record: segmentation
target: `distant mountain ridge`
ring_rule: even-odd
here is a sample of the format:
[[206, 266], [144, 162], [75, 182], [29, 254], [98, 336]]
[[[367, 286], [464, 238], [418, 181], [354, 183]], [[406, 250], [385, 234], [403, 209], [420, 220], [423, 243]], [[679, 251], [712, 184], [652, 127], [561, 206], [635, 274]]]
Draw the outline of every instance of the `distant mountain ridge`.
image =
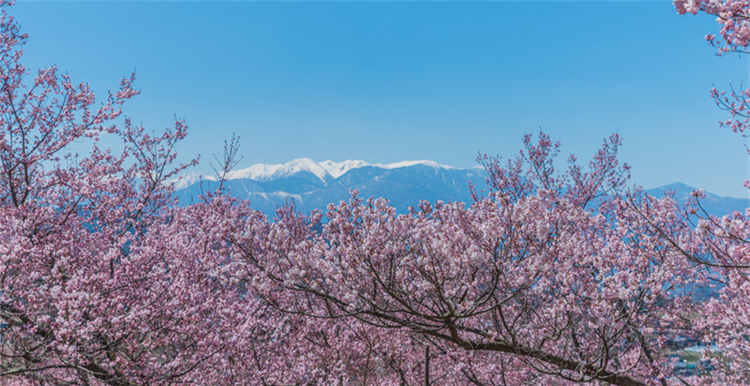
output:
[[[358, 189], [362, 197], [387, 197], [400, 213], [406, 212], [410, 206], [416, 206], [421, 200], [470, 201], [469, 182], [473, 182], [480, 188], [484, 188], [484, 170], [478, 167], [462, 169], [440, 164], [430, 160], [405, 161], [388, 164], [371, 164], [362, 160], [330, 161], [317, 162], [304, 158], [277, 165], [258, 164], [230, 173], [225, 184], [228, 193], [233, 196], [249, 200], [256, 209], [271, 214], [280, 205], [292, 200], [300, 211], [307, 212], [317, 209], [325, 209], [328, 204], [349, 199], [351, 189]], [[214, 190], [217, 183], [213, 177], [203, 177], [203, 181], [199, 183], [199, 176], [191, 175], [178, 182], [176, 186], [178, 196], [183, 203], [195, 201], [202, 192]]]
[[[329, 160], [318, 162], [308, 158], [300, 158], [281, 164], [254, 164], [247, 168], [231, 171], [227, 177], [228, 180], [249, 179], [255, 181], [262, 182], [291, 177], [300, 173], [309, 173], [318, 177], [324, 184], [330, 179], [337, 179], [351, 170], [366, 167], [370, 167], [389, 170], [420, 165], [441, 169], [458, 169], [451, 166], [443, 165], [433, 161], [425, 160], [404, 161], [388, 164], [371, 164], [362, 160], [346, 160], [342, 162], [336, 162]], [[197, 182], [198, 175], [191, 175], [176, 184], [178, 190]], [[214, 176], [203, 176], [204, 180], [215, 180]]]
[[[440, 164], [430, 160], [405, 161], [388, 164], [372, 164], [361, 160], [329, 161], [317, 162], [308, 158], [301, 158], [282, 164], [256, 164], [249, 167], [231, 172], [225, 183], [227, 193], [235, 197], [249, 200], [253, 207], [270, 215], [280, 206], [292, 200], [300, 212], [307, 213], [315, 209], [325, 210], [328, 204], [348, 200], [352, 189], [358, 189], [362, 198], [377, 197], [386, 197], [399, 213], [406, 213], [410, 207], [417, 206], [420, 201], [471, 202], [470, 183], [480, 190], [486, 190], [485, 173], [481, 167], [459, 168]], [[214, 190], [217, 185], [215, 178], [189, 175], [176, 183], [177, 197], [185, 204], [197, 201], [201, 193]], [[736, 210], [744, 211], [750, 204], [747, 199], [727, 197], [706, 193], [706, 198], [702, 202], [708, 213], [720, 215]], [[683, 204], [695, 188], [679, 183], [675, 183], [647, 190], [650, 195], [661, 196], [667, 191], [673, 191], [677, 200]]]

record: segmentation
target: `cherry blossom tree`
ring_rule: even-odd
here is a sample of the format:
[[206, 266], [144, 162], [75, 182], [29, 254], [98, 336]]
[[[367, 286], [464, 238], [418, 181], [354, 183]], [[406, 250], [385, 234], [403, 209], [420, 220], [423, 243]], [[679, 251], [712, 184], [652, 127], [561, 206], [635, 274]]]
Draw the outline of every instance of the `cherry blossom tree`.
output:
[[[175, 145], [186, 135], [187, 125], [181, 120], [160, 134], [150, 133], [122, 116], [121, 105], [139, 93], [133, 87], [134, 75], [123, 79], [116, 90], [99, 103], [87, 83], [76, 84], [54, 66], [33, 72], [21, 63], [26, 36], [6, 9], [12, 3], [4, 0], [0, 6], [0, 220], [0, 383], [7, 385], [76, 384], [142, 385], [181, 382], [217, 384], [238, 374], [232, 354], [235, 346], [273, 341], [273, 330], [285, 324], [254, 323], [267, 306], [242, 294], [238, 285], [224, 281], [223, 265], [228, 252], [215, 236], [222, 231], [223, 219], [214, 215], [222, 202], [179, 209], [167, 181], [190, 164], [175, 164]], [[123, 139], [119, 154], [99, 146], [100, 135]], [[74, 150], [89, 144], [90, 150], [79, 156]], [[242, 366], [242, 372], [254, 371], [246, 362]]]
[[[308, 217], [288, 214], [272, 224], [272, 231], [262, 235], [247, 229], [231, 241], [255, 271], [253, 284], [258, 294], [280, 311], [315, 318], [331, 318], [401, 333], [439, 347], [461, 364], [463, 383], [502, 384], [499, 380], [515, 373], [561, 383], [600, 382], [618, 385], [666, 384], [671, 375], [671, 365], [663, 345], [671, 328], [685, 328], [682, 309], [691, 299], [676, 295], [674, 289], [694, 280], [694, 272], [672, 241], [682, 242], [691, 234], [674, 201], [636, 194], [626, 197], [617, 194], [627, 176], [627, 166], [617, 163], [618, 136], [608, 139], [585, 171], [572, 156], [566, 173], [556, 173], [554, 160], [559, 146], [542, 133], [535, 144], [529, 135], [524, 139], [525, 151], [504, 166], [497, 157], [480, 158], [488, 171], [491, 192], [468, 206], [462, 203], [423, 203], [409, 214], [398, 215], [385, 199], [362, 200], [355, 194], [351, 201], [329, 206], [325, 218], [320, 212]], [[521, 376], [504, 384], [523, 383]]]
[[[747, 244], [750, 239], [750, 211], [729, 213], [723, 216], [711, 216], [704, 210], [701, 203], [705, 196], [703, 190], [695, 191], [689, 210], [693, 215], [695, 230], [681, 251], [686, 260], [707, 268], [703, 271], [707, 279], [717, 290], [717, 295], [706, 301], [694, 317], [707, 345], [706, 353], [715, 369], [709, 378], [695, 379], [696, 384], [715, 382], [721, 384], [746, 384], [750, 382], [748, 354], [750, 354], [750, 341], [748, 335], [750, 320], [747, 313], [750, 307], [748, 294], [750, 290], [750, 251]], [[747, 54], [750, 41], [750, 2], [726, 0], [674, 0], [674, 6], [679, 14], [694, 14], [703, 13], [715, 16], [720, 26], [719, 36], [708, 34], [705, 39], [717, 49], [719, 55], [731, 53]], [[741, 86], [737, 89], [732, 87], [729, 92], [712, 89], [711, 94], [720, 108], [729, 113], [729, 119], [719, 122], [720, 126], [729, 128], [747, 138], [750, 119], [750, 92]], [[750, 182], [746, 181], [744, 185], [750, 189]]]
[[[285, 206], [271, 221], [244, 201], [225, 196], [220, 188], [188, 206], [177, 206], [169, 181], [195, 162], [176, 164], [175, 146], [188, 132], [183, 120], [157, 135], [123, 117], [121, 106], [136, 94], [133, 75], [122, 80], [118, 89], [98, 103], [88, 85], [76, 83], [53, 67], [32, 72], [21, 64], [25, 36], [3, 2], [0, 6], [0, 348], [0, 381], [10, 385], [162, 385], [178, 383], [208, 385], [400, 385], [493, 385], [597, 383], [628, 385], [710, 382], [713, 378], [675, 379], [665, 345], [669, 333], [695, 333], [719, 344], [727, 355], [714, 357], [723, 381], [742, 383], [747, 338], [735, 322], [747, 323], [743, 303], [731, 300], [746, 293], [746, 214], [704, 219], [695, 232], [674, 200], [624, 192], [629, 168], [617, 162], [618, 136], [610, 137], [585, 168], [572, 156], [565, 172], [555, 170], [559, 146], [542, 133], [536, 141], [528, 135], [518, 157], [507, 162], [488, 156], [479, 159], [488, 172], [489, 192], [474, 192], [474, 203], [425, 203], [400, 216], [386, 200], [353, 198], [307, 216]], [[707, 302], [708, 313], [696, 309], [686, 285], [711, 279], [725, 280], [720, 298]], [[237, 153], [234, 139], [217, 173], [226, 176]], [[99, 145], [103, 135], [122, 139], [122, 150], [117, 152]], [[74, 153], [82, 143], [91, 147], [84, 155]]]
[[708, 34], [704, 37], [709, 43], [718, 49], [717, 53], [721, 55], [733, 52], [737, 52], [746, 53], [747, 47], [750, 42], [750, 2], [743, 0], [673, 0], [674, 7], [679, 14], [690, 14], [695, 15], [699, 13], [703, 13], [715, 16], [717, 23], [721, 26], [718, 37], [714, 34]]
[[[423, 357], [413, 357], [413, 348], [422, 349], [424, 342], [398, 332], [384, 331], [350, 321], [312, 319], [280, 311], [253, 291], [253, 272], [236, 257], [238, 251], [228, 240], [247, 231], [273, 241], [274, 224], [244, 202], [210, 191], [195, 205], [178, 207], [169, 181], [195, 161], [176, 165], [175, 145], [188, 133], [186, 124], [178, 119], [173, 127], [157, 135], [133, 124], [122, 115], [121, 106], [139, 92], [133, 88], [134, 75], [122, 80], [117, 90], [98, 103], [87, 83], [77, 84], [53, 67], [33, 73], [22, 65], [22, 49], [27, 38], [7, 11], [10, 1], [0, 4], [0, 253], [0, 382], [4, 385], [163, 385], [176, 383], [210, 385], [333, 385], [372, 384], [418, 385]], [[224, 176], [234, 164], [236, 140], [230, 142], [219, 176]], [[100, 146], [100, 137], [122, 138], [122, 150], [118, 153]], [[433, 354], [436, 365], [458, 359], [436, 348]], [[435, 380], [448, 380], [456, 366], [433, 370]], [[91, 149], [79, 157], [74, 150], [87, 146]], [[271, 252], [280, 246], [262, 245]]]
[[[706, 34], [705, 39], [716, 48], [718, 55], [725, 55], [730, 53], [747, 54], [750, 41], [750, 2], [745, 0], [672, 0], [675, 8], [679, 14], [694, 14], [703, 13], [714, 16], [720, 27], [719, 34]], [[731, 129], [746, 136], [748, 127], [750, 123], [750, 91], [741, 86], [739, 88], [731, 87], [727, 92], [712, 87], [711, 94], [718, 106], [729, 113], [729, 119], [721, 121], [720, 125]]]

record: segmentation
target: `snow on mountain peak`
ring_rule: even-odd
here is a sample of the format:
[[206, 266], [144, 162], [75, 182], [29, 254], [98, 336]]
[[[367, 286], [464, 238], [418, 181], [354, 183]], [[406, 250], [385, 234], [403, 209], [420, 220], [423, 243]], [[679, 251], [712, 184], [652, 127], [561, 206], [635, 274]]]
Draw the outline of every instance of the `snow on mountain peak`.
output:
[[342, 162], [334, 162], [330, 160], [327, 160], [319, 163], [333, 178], [337, 178], [349, 171], [349, 170], [359, 168], [371, 165], [365, 161], [359, 160], [346, 160]]
[[455, 169], [452, 167], [440, 164], [434, 161], [427, 160], [405, 161], [387, 164], [371, 164], [362, 160], [347, 160], [340, 162], [336, 162], [329, 160], [318, 162], [308, 158], [299, 158], [283, 164], [254, 164], [247, 168], [234, 171], [228, 175], [228, 179], [249, 179], [257, 181], [267, 181], [285, 177], [291, 176], [300, 172], [309, 172], [313, 174], [323, 181], [329, 176], [336, 179], [353, 169], [369, 166], [385, 169], [394, 169], [419, 165], [423, 165], [435, 168], [448, 169]]
[[213, 180], [214, 178], [202, 176], [202, 175], [196, 172], [192, 172], [173, 178], [167, 182], [173, 184], [173, 188], [176, 190], [184, 189], [191, 185], [195, 184], [199, 182], [203, 179], [208, 179]]
[[311, 159], [307, 158], [299, 158], [283, 164], [254, 164], [247, 168], [234, 171], [228, 175], [228, 179], [251, 179], [257, 181], [266, 181], [293, 175], [299, 172], [304, 171], [311, 172], [323, 181], [328, 173], [323, 167]]
[[454, 169], [454, 167], [449, 166], [437, 163], [437, 162], [429, 160], [412, 160], [408, 161], [404, 161], [388, 164], [380, 164], [372, 165], [386, 169], [394, 169], [413, 166], [416, 165], [423, 165], [441, 169]]

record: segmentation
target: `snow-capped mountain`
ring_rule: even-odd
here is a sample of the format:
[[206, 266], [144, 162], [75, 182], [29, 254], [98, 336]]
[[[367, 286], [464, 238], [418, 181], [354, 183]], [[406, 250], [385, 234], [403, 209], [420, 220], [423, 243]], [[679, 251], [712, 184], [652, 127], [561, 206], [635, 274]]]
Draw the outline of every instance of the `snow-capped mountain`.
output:
[[435, 168], [454, 169], [448, 166], [439, 164], [433, 161], [424, 160], [416, 161], [406, 161], [389, 164], [370, 164], [361, 160], [346, 160], [342, 162], [336, 162], [328, 160], [320, 162], [316, 162], [308, 158], [299, 158], [283, 164], [255, 164], [247, 168], [234, 171], [227, 178], [231, 180], [238, 179], [250, 179], [256, 181], [268, 181], [292, 176], [299, 173], [310, 173], [318, 177], [321, 181], [326, 182], [329, 177], [335, 179], [340, 177], [351, 170], [369, 166], [382, 169], [395, 169], [419, 165], [425, 165]]
[[[329, 203], [337, 203], [342, 200], [348, 200], [352, 189], [358, 189], [362, 198], [386, 197], [400, 214], [407, 212], [410, 206], [417, 206], [421, 200], [471, 202], [470, 183], [480, 190], [486, 189], [484, 170], [480, 167], [468, 168], [457, 168], [426, 160], [400, 162], [388, 164], [373, 164], [360, 160], [348, 160], [341, 162], [326, 161], [318, 162], [303, 157], [283, 164], [256, 164], [244, 169], [232, 171], [224, 185], [230, 195], [249, 200], [252, 206], [271, 215], [281, 205], [293, 201], [298, 209], [304, 213], [317, 209], [324, 210]], [[210, 176], [188, 175], [176, 183], [177, 195], [183, 203], [196, 202], [201, 193], [214, 190], [216, 186], [215, 178]], [[727, 213], [732, 210], [743, 210], [750, 205], [747, 199], [722, 197], [707, 192], [706, 199], [701, 202], [709, 213], [719, 215]], [[648, 190], [650, 194], [658, 196], [673, 190], [678, 201], [685, 202], [693, 188], [679, 182], [661, 187]]]
[[[389, 164], [371, 164], [361, 160], [346, 160], [342, 162], [336, 162], [329, 160], [318, 162], [308, 158], [298, 158], [283, 164], [255, 164], [250, 167], [233, 171], [227, 176], [227, 180], [237, 180], [248, 179], [258, 182], [262, 182], [291, 177], [300, 173], [308, 173], [314, 175], [325, 184], [331, 179], [337, 179], [351, 170], [366, 167], [370, 167], [389, 170], [421, 165], [439, 169], [458, 169], [453, 167], [426, 160], [403, 161]], [[215, 176], [202, 176], [198, 174], [190, 174], [175, 182], [178, 190], [186, 188], [202, 180], [215, 181]]]
[[303, 172], [311, 173], [324, 181], [326, 177], [330, 174], [324, 166], [309, 159], [303, 158], [293, 160], [284, 164], [255, 164], [247, 168], [234, 171], [228, 176], [228, 180], [244, 179], [248, 179], [256, 181], [268, 181], [288, 177]]
[[[469, 185], [470, 181], [480, 188], [484, 188], [484, 171], [480, 168], [456, 168], [428, 160], [406, 161], [388, 164], [371, 164], [362, 160], [330, 161], [317, 162], [303, 157], [283, 164], [257, 164], [230, 173], [225, 184], [230, 195], [250, 200], [254, 207], [270, 214], [279, 206], [292, 199], [299, 210], [306, 212], [316, 209], [324, 209], [328, 203], [349, 199], [351, 189], [358, 189], [362, 197], [386, 197], [402, 214], [411, 206], [417, 206], [421, 200], [470, 201]], [[185, 203], [194, 202], [202, 192], [212, 190], [216, 184], [215, 177], [190, 175], [177, 182], [176, 187], [181, 201]]]

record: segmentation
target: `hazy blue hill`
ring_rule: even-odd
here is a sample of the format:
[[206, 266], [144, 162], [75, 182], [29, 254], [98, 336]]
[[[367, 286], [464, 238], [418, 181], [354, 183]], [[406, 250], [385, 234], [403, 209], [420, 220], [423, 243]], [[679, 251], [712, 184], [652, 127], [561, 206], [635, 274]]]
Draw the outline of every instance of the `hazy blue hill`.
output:
[[[706, 191], [706, 197], [700, 201], [704, 209], [710, 214], [718, 216], [729, 213], [734, 210], [744, 212], [745, 208], [750, 207], [750, 200], [745, 198], [725, 197], [720, 196]], [[656, 188], [647, 190], [648, 193], [655, 196], [661, 196], [670, 191], [674, 193], [674, 196], [677, 201], [684, 204], [690, 199], [690, 192], [698, 189], [679, 182], [670, 184]]]

